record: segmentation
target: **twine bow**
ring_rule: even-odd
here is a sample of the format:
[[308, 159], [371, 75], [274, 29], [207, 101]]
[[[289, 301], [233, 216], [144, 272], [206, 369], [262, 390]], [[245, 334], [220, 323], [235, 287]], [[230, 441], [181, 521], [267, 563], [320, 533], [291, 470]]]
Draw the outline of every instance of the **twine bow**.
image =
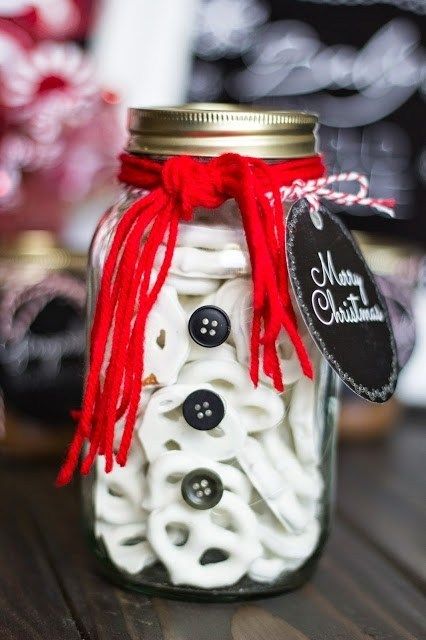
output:
[[[356, 205], [370, 207], [393, 218], [394, 216], [395, 199], [381, 199], [368, 197], [369, 182], [366, 176], [354, 171], [304, 181], [300, 179], [296, 179], [290, 186], [281, 186], [280, 191], [281, 197], [283, 202], [294, 202], [304, 197], [309, 202], [312, 212], [319, 211], [320, 198], [345, 206], [351, 206]], [[327, 188], [327, 185], [338, 183], [349, 183], [356, 182], [359, 186], [358, 192], [354, 194], [334, 190]]]

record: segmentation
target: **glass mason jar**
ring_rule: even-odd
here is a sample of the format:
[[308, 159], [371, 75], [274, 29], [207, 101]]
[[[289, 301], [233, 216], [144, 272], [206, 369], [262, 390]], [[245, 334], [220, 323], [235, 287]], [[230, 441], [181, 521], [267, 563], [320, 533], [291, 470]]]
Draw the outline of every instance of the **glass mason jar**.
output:
[[[144, 593], [198, 600], [232, 600], [277, 593], [299, 586], [311, 575], [327, 536], [333, 495], [335, 424], [337, 407], [335, 375], [322, 358], [300, 319], [299, 326], [316, 371], [313, 381], [303, 376], [290, 339], [282, 331], [278, 347], [286, 391], [277, 394], [269, 378], [263, 377], [255, 389], [248, 374], [251, 308], [251, 272], [243, 228], [236, 203], [230, 200], [214, 211], [197, 209], [191, 222], [181, 222], [169, 276], [149, 317], [145, 341], [144, 383], [138, 417], [127, 464], [105, 474], [103, 457], [83, 483], [85, 515], [91, 543], [103, 569], [116, 582]], [[192, 106], [171, 110], [131, 110], [128, 151], [160, 159], [181, 154], [210, 158], [226, 151], [265, 158], [269, 162], [315, 154], [315, 117], [305, 113], [281, 112], [277, 118], [267, 111], [244, 112], [234, 108]], [[89, 276], [89, 319], [93, 311], [105, 258], [119, 219], [132, 203], [148, 192], [125, 186], [120, 200], [103, 216], [92, 243]]]

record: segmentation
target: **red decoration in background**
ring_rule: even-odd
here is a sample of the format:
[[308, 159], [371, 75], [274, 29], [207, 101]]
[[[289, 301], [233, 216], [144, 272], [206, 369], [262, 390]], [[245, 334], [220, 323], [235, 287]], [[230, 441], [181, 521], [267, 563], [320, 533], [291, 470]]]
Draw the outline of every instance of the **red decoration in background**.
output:
[[88, 34], [91, 24], [94, 5], [94, 0], [10, 0], [0, 5], [0, 14], [29, 34], [33, 41], [49, 39], [82, 39]]
[[14, 22], [3, 17], [0, 17], [0, 66], [4, 64], [9, 54], [18, 53], [24, 49], [30, 49], [33, 44], [33, 39], [28, 33]]
[[42, 41], [44, 37], [55, 38], [85, 34], [91, 15], [92, 0], [5, 0], [0, 6], [3, 13], [0, 17], [0, 231], [14, 231], [25, 228], [46, 228], [54, 230], [60, 227], [68, 205], [84, 198], [96, 187], [110, 183], [116, 169], [116, 157], [122, 145], [125, 130], [119, 120], [119, 97], [99, 86], [89, 55], [73, 42]]
[[0, 97], [3, 106], [10, 109], [10, 120], [30, 124], [43, 117], [53, 123], [63, 124], [76, 122], [81, 117], [88, 119], [94, 98], [99, 93], [92, 64], [82, 50], [73, 43], [62, 43], [43, 42], [35, 45], [30, 51], [23, 52], [2, 69], [2, 86]]

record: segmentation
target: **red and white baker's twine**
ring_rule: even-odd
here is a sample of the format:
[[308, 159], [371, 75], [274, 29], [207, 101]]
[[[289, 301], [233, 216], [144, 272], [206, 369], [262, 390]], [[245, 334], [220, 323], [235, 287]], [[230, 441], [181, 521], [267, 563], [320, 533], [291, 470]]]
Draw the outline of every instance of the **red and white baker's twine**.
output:
[[[283, 201], [294, 202], [304, 197], [309, 202], [312, 212], [318, 211], [320, 206], [320, 199], [322, 198], [340, 205], [349, 206], [357, 205], [371, 207], [391, 217], [395, 216], [394, 206], [396, 202], [392, 199], [384, 199], [374, 198], [367, 196], [369, 185], [367, 177], [357, 172], [353, 171], [352, 172], [342, 173], [305, 181], [301, 180], [296, 180], [289, 186], [284, 186], [280, 188], [280, 193]], [[347, 182], [357, 182], [359, 186], [358, 193], [354, 194], [347, 193], [326, 188], [326, 185]]]

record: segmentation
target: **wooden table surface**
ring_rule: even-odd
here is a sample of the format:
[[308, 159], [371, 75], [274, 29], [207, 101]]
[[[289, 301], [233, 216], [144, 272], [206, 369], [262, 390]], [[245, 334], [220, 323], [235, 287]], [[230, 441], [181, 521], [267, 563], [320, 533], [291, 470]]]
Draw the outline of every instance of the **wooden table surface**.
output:
[[78, 491], [76, 487], [59, 490], [53, 488], [54, 466], [31, 466], [0, 461], [0, 640], [307, 640], [344, 640], [348, 639], [389, 640], [426, 638], [424, 587], [426, 569], [425, 556], [425, 520], [424, 497], [426, 457], [424, 416], [409, 416], [388, 441], [374, 445], [342, 446], [340, 451], [337, 514], [331, 538], [314, 579], [302, 589], [282, 596], [243, 604], [195, 604], [152, 599], [115, 588], [96, 574], [80, 528]]

